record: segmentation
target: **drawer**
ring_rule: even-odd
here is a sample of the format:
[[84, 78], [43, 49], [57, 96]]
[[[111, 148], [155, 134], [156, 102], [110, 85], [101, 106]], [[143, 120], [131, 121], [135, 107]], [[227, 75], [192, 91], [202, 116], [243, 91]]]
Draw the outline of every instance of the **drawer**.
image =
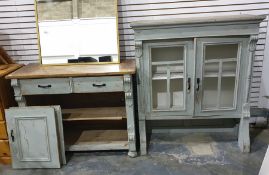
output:
[[9, 144], [7, 140], [0, 140], [0, 157], [3, 157], [10, 156], [10, 151]]
[[22, 95], [27, 95], [46, 94], [66, 94], [71, 93], [70, 80], [67, 78], [50, 78], [48, 79], [32, 79], [20, 80], [21, 90]]
[[1, 121], [0, 124], [0, 139], [7, 139], [8, 137], [7, 138], [6, 126], [4, 121]]
[[0, 164], [5, 164], [6, 165], [11, 164], [11, 157], [0, 157]]
[[79, 78], [75, 78], [73, 79], [74, 85], [74, 89], [73, 89], [75, 93], [79, 93], [96, 92], [114, 92], [123, 91], [123, 77], [121, 76], [111, 76], [109, 77], [91, 77]]

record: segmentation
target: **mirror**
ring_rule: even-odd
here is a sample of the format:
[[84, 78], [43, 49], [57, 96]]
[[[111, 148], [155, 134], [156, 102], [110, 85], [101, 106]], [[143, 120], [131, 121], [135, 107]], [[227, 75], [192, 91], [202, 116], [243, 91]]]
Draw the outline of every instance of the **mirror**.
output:
[[42, 64], [65, 64], [70, 63], [74, 64], [89, 63], [99, 64], [103, 63], [119, 63], [119, 46], [118, 33], [117, 10], [117, 0], [36, 0], [36, 13], [39, 37], [40, 58]]

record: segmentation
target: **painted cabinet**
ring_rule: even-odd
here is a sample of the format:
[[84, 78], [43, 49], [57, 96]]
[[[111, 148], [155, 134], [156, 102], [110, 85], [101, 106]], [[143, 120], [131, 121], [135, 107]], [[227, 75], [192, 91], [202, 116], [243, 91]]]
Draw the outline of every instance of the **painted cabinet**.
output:
[[[146, 98], [147, 107], [146, 111], [149, 115], [148, 118], [179, 118], [183, 115], [190, 116], [216, 116], [223, 115], [223, 111], [227, 115], [240, 115], [242, 111], [242, 104], [239, 99], [243, 97], [245, 89], [244, 84], [246, 66], [249, 62], [245, 59], [249, 38], [198, 38], [194, 41], [183, 41], [161, 42], [155, 43], [153, 42], [145, 43], [144, 48], [144, 68], [146, 76], [145, 80], [145, 88], [149, 94]], [[194, 49], [194, 42], [196, 47]]]
[[[8, 135], [11, 151], [13, 168], [60, 168], [62, 164], [66, 164], [65, 155], [65, 151], [86, 151], [123, 150], [128, 151], [128, 157], [137, 157], [135, 122], [135, 117], [133, 97], [133, 74], [135, 74], [135, 60], [126, 60], [118, 64], [96, 65], [44, 66], [36, 64], [30, 64], [8, 75], [6, 78], [11, 79], [11, 84], [14, 90], [14, 94], [19, 107], [6, 109]], [[38, 97], [38, 103], [31, 103], [31, 98]], [[55, 104], [60, 106], [46, 106], [50, 104]], [[46, 101], [46, 97], [53, 99]], [[85, 103], [85, 99], [89, 101], [89, 103]], [[42, 103], [43, 97], [46, 102]]]
[[177, 120], [198, 119], [239, 119], [238, 143], [242, 152], [250, 152], [249, 129], [250, 106], [249, 97], [249, 91], [250, 87], [253, 57], [258, 38], [259, 24], [266, 17], [262, 16], [249, 16], [239, 15], [237, 16], [211, 17], [184, 19], [175, 19], [164, 21], [147, 21], [135, 22], [131, 25], [134, 30], [138, 78], [138, 93], [139, 123], [141, 154], [146, 154], [150, 131], [153, 129], [152, 121], [163, 120], [173, 120], [175, 124]]
[[6, 110], [8, 132], [11, 151], [12, 157], [12, 162], [13, 168], [60, 168], [61, 163], [65, 162], [65, 154], [60, 153], [64, 149], [64, 145], [61, 145], [61, 140], [63, 137], [63, 131], [58, 129], [61, 128], [62, 130], [61, 123], [56, 121], [61, 121], [61, 115], [59, 115], [60, 107], [42, 107], [29, 107], [11, 108]]

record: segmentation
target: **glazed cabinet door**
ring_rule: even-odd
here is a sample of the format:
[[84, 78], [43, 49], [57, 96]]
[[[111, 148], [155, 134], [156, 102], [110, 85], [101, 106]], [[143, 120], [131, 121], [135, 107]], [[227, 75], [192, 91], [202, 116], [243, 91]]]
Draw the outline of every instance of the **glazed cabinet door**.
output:
[[58, 140], [57, 129], [56, 120], [57, 112], [54, 107], [21, 107], [17, 108], [11, 108], [6, 110], [6, 116], [10, 147], [11, 147], [12, 163], [13, 168], [60, 168], [61, 158], [61, 144]]
[[244, 85], [244, 81], [246, 78], [247, 63], [249, 58], [247, 54], [248, 38], [199, 38], [197, 41], [196, 64], [195, 94], [194, 98], [195, 104], [195, 116], [212, 116], [225, 115], [229, 116], [236, 115], [240, 115], [242, 108], [242, 99], [246, 89]]
[[146, 87], [146, 105], [148, 117], [165, 119], [169, 117], [166, 116], [189, 115], [193, 115], [193, 84], [194, 74], [193, 45], [193, 41], [177, 41], [175, 42], [167, 42], [145, 43], [143, 47], [144, 51], [143, 56], [145, 60], [144, 71], [145, 69], [144, 83]]

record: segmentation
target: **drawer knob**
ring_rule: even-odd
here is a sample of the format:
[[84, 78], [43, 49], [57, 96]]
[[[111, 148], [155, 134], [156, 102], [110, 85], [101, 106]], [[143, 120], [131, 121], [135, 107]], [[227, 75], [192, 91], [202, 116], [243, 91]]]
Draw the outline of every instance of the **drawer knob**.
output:
[[104, 84], [93, 84], [93, 87], [99, 87], [97, 88], [105, 87], [106, 86], [105, 82]]
[[53, 87], [50, 85], [38, 85], [39, 88], [47, 89]]

